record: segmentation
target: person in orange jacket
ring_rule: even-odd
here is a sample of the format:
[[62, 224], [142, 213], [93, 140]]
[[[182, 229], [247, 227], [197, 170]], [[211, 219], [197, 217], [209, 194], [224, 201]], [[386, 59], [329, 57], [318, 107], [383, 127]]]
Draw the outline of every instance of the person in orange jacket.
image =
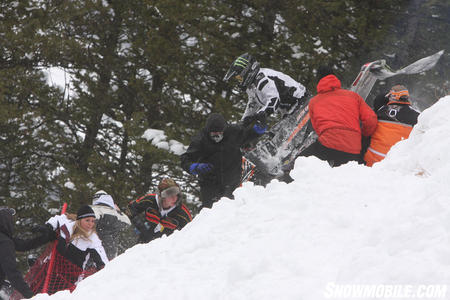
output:
[[378, 124], [375, 132], [371, 137], [370, 144], [364, 156], [364, 160], [367, 166], [371, 166], [377, 162], [383, 160], [390, 148], [399, 141], [408, 138], [413, 127], [417, 122], [419, 112], [413, 109], [410, 101], [409, 92], [405, 86], [401, 85], [394, 85], [387, 95], [384, 93], [377, 96], [374, 102], [374, 106], [378, 119]]
[[341, 82], [333, 73], [332, 69], [326, 66], [321, 66], [318, 71], [318, 75], [319, 81], [317, 87], [318, 94], [312, 98], [309, 104], [309, 112], [312, 125], [318, 136], [318, 140], [302, 152], [299, 156], [307, 156], [314, 155], [320, 159], [328, 161], [331, 166], [338, 166], [346, 163], [350, 161], [355, 161], [362, 162], [361, 151], [362, 147], [361, 144], [362, 136], [369, 136], [375, 131], [377, 124], [377, 117], [374, 112], [357, 93], [347, 90], [341, 88]]

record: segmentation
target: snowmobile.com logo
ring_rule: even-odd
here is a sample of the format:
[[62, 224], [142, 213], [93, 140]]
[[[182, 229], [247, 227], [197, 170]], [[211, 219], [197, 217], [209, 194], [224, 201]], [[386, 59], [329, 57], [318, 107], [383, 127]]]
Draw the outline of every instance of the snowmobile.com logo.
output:
[[327, 283], [324, 294], [325, 298], [334, 299], [410, 299], [446, 299], [447, 289], [447, 285], [400, 285], [378, 284], [345, 284]]

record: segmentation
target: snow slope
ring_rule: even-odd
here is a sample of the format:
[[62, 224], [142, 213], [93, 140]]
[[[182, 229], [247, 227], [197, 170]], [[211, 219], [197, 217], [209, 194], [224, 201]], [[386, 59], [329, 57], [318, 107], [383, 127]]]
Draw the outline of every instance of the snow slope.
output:
[[[450, 280], [450, 133], [450, 96], [446, 96], [422, 113], [409, 139], [396, 144], [385, 160], [370, 168], [351, 163], [337, 168], [330, 168], [328, 164], [315, 158], [299, 158], [291, 175], [295, 181], [287, 184], [274, 180], [265, 188], [248, 184], [235, 192], [236, 200], [223, 199], [210, 210], [204, 210], [183, 230], [145, 245], [137, 245], [108, 264], [105, 269], [81, 282], [73, 294], [63, 291], [53, 295], [52, 299], [241, 299], [325, 299], [327, 285], [331, 283], [342, 284], [448, 284]], [[35, 299], [48, 299], [48, 295], [38, 295]]]

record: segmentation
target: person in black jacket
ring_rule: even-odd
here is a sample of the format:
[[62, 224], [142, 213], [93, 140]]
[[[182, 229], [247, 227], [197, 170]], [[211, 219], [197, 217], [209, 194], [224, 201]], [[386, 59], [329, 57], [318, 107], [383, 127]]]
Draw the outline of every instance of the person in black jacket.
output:
[[242, 169], [242, 155], [241, 148], [245, 145], [265, 132], [266, 128], [264, 124], [258, 123], [253, 126], [245, 127], [241, 125], [228, 125], [223, 116], [217, 113], [213, 113], [208, 118], [205, 126], [197, 135], [193, 137], [187, 151], [181, 155], [181, 165], [184, 170], [194, 175], [198, 175], [200, 187], [200, 198], [203, 207], [211, 208], [214, 202], [218, 201], [223, 196], [233, 198], [232, 192], [240, 185]]
[[376, 130], [370, 137], [370, 144], [364, 156], [364, 160], [367, 166], [371, 166], [375, 163], [383, 160], [393, 145], [400, 141], [408, 138], [410, 133], [418, 120], [419, 112], [415, 110], [412, 106], [408, 89], [402, 85], [394, 85], [388, 93], [383, 93], [377, 96], [374, 102], [374, 108], [377, 114], [378, 122]]
[[33, 297], [33, 292], [23, 278], [17, 267], [15, 251], [26, 251], [40, 246], [55, 238], [48, 235], [44, 229], [45, 234], [33, 239], [27, 240], [18, 239], [13, 237], [14, 225], [14, 218], [15, 210], [7, 207], [0, 207], [0, 289], [3, 284], [6, 277], [13, 287], [27, 299]]
[[170, 235], [176, 230], [180, 230], [193, 219], [188, 209], [183, 203], [183, 195], [180, 188], [172, 178], [163, 178], [158, 185], [158, 192], [154, 194], [148, 194], [141, 197], [134, 201], [130, 202], [126, 213], [139, 232], [139, 243], [147, 243], [154, 239], [161, 237], [163, 235]]

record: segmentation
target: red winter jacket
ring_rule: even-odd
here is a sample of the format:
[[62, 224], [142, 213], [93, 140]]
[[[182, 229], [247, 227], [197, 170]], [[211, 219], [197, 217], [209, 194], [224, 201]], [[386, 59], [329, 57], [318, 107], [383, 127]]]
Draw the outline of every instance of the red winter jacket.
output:
[[317, 86], [318, 95], [312, 98], [309, 104], [309, 112], [312, 124], [314, 129], [318, 135], [319, 142], [326, 147], [345, 152], [355, 154], [359, 154], [361, 150], [361, 134], [365, 136], [369, 136], [375, 131], [377, 124], [377, 116], [373, 111], [358, 94], [348, 90], [341, 89], [341, 83], [337, 77], [333, 75], [328, 75], [320, 80]]

